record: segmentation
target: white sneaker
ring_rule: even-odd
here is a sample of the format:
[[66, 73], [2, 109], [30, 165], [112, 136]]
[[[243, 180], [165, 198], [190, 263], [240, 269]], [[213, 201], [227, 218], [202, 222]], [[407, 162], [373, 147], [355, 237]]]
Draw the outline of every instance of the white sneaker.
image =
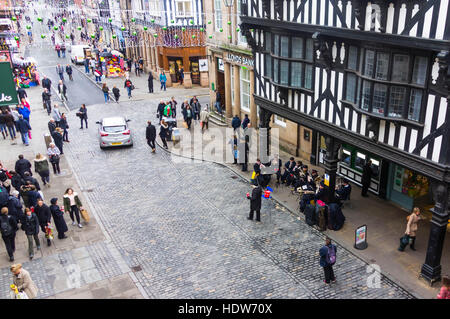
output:
[[79, 229], [80, 228], [84, 228], [83, 227], [81, 224], [78, 224]]
[[76, 225], [76, 224], [75, 220], [72, 224], [72, 225]]

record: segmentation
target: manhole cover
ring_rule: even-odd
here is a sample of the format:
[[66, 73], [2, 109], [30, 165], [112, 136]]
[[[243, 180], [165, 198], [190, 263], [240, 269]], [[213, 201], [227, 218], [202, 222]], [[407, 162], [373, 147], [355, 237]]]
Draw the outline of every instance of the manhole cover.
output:
[[132, 271], [134, 272], [138, 272], [142, 270], [141, 266], [139, 265], [137, 266], [131, 267]]

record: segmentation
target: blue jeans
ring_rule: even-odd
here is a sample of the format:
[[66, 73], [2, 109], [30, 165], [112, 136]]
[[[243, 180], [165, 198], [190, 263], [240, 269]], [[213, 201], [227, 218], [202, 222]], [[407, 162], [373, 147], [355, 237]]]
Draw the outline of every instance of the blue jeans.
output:
[[59, 73], [59, 76], [62, 81], [64, 81], [64, 74], [63, 73]]
[[60, 51], [57, 51], [58, 58], [62, 57], [60, 55]]
[[14, 138], [16, 137], [16, 133], [15, 128], [13, 125], [12, 127], [8, 127], [9, 132], [10, 136]]
[[127, 87], [128, 95], [130, 98], [131, 96], [131, 90], [132, 92], [131, 87]]
[[105, 103], [108, 102], [109, 98], [109, 94], [105, 92], [104, 93]]
[[65, 58], [66, 56], [65, 51], [62, 51], [62, 57]]
[[96, 79], [94, 80], [97, 82], [101, 82], [101, 76], [95, 76]]
[[89, 73], [89, 66], [88, 65], [86, 66], [85, 64], [85, 73]]
[[218, 113], [222, 114], [222, 112], [220, 102], [216, 102], [215, 104], [216, 110], [217, 108]]
[[166, 91], [166, 82], [161, 81], [161, 89], [160, 87], [161, 91], [164, 87], [164, 91]]
[[0, 131], [3, 132], [7, 133], [7, 129], [6, 124], [0, 124]]
[[28, 143], [28, 132], [22, 133], [21, 131], [21, 136], [23, 144], [27, 145]]

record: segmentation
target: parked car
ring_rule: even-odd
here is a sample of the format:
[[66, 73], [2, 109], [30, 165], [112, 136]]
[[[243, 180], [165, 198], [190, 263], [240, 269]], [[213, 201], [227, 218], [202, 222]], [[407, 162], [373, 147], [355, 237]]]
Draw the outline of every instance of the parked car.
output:
[[100, 148], [112, 147], [125, 145], [132, 146], [133, 144], [133, 139], [131, 131], [129, 127], [128, 128], [128, 123], [130, 120], [120, 116], [115, 117], [108, 117], [96, 122], [99, 126], [99, 144]]
[[72, 45], [71, 48], [70, 55], [72, 63], [77, 64], [83, 64], [85, 59], [86, 54], [86, 50], [88, 50], [90, 53], [90, 47], [87, 45]]

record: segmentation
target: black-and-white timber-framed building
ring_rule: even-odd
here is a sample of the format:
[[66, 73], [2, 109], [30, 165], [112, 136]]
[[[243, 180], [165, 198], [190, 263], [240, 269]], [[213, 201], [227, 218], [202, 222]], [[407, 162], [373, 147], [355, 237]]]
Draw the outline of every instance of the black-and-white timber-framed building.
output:
[[383, 1], [307, 0], [240, 0], [242, 4], [241, 28], [253, 50], [255, 83], [254, 99], [260, 110], [260, 127], [269, 127], [271, 116], [275, 114], [312, 130], [313, 150], [310, 161], [315, 164], [322, 163], [330, 177], [330, 188], [334, 189], [336, 176], [345, 176], [357, 184], [361, 181], [361, 169], [364, 162], [372, 158], [374, 174], [370, 189], [381, 197], [396, 201], [409, 208], [423, 198], [432, 197], [434, 208], [426, 258], [421, 271], [422, 277], [433, 283], [441, 278], [440, 262], [449, 215], [450, 195], [450, 106], [449, 102], [450, 72], [450, 0], [387, 0]]

